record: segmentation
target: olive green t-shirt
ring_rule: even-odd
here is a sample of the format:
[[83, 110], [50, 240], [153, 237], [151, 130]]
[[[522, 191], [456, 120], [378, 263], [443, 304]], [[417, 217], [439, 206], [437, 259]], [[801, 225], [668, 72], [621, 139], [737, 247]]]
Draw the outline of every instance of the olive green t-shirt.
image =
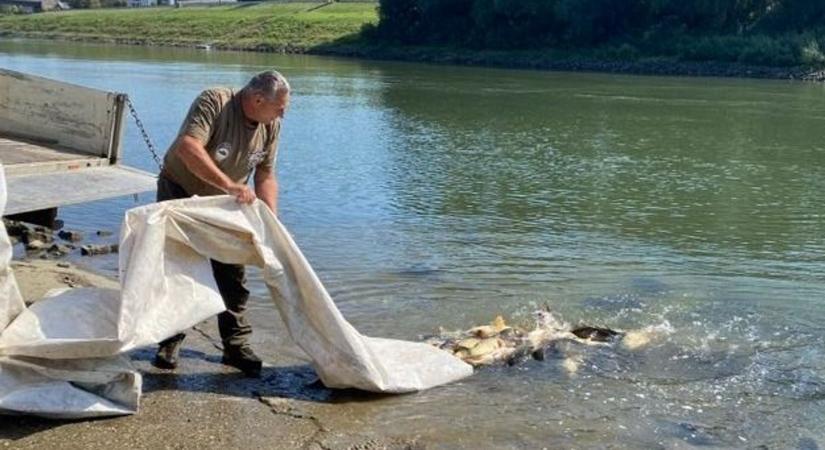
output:
[[259, 123], [253, 124], [246, 120], [242, 110], [240, 93], [228, 88], [211, 88], [202, 92], [193, 103], [179, 131], [178, 136], [167, 152], [164, 159], [164, 171], [166, 176], [179, 185], [189, 194], [205, 196], [225, 194], [221, 190], [208, 184], [195, 176], [172, 150], [176, 147], [178, 140], [187, 135], [199, 140], [219, 169], [235, 182], [245, 184], [253, 170], [273, 171], [275, 163], [280, 125], [279, 118], [268, 124]]

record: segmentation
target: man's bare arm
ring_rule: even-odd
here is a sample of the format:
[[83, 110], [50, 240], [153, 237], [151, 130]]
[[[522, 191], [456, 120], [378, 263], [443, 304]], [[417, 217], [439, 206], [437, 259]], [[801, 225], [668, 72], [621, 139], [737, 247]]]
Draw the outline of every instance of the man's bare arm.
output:
[[277, 178], [276, 178], [272, 169], [269, 168], [265, 169], [256, 169], [254, 177], [255, 193], [277, 216], [278, 194], [279, 188]]
[[231, 195], [235, 196], [238, 201], [242, 203], [251, 203], [255, 198], [255, 194], [249, 187], [244, 184], [236, 183], [223, 173], [215, 164], [209, 156], [201, 142], [191, 136], [185, 135], [180, 137], [174, 150], [185, 165], [196, 177], [213, 186]]

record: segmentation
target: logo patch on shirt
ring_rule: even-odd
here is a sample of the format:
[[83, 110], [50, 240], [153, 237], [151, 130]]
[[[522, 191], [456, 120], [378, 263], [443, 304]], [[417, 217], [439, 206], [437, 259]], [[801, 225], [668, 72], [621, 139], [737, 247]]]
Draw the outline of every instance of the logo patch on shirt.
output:
[[251, 171], [256, 167], [262, 162], [263, 162], [266, 156], [266, 152], [262, 147], [251, 152], [248, 159], [248, 169]]
[[219, 145], [216, 150], [215, 154], [215, 158], [217, 162], [221, 162], [226, 159], [229, 155], [231, 151], [231, 143], [225, 142]]

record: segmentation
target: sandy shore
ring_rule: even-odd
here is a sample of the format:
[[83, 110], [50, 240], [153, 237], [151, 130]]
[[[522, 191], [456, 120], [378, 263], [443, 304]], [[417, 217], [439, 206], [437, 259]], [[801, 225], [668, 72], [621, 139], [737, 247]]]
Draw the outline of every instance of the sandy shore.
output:
[[[336, 427], [335, 416], [342, 414], [339, 403], [341, 395], [369, 401], [366, 394], [332, 391], [318, 384], [314, 372], [302, 361], [282, 354], [295, 354], [294, 349], [286, 352], [277, 345], [252, 344], [266, 363], [261, 379], [245, 379], [235, 370], [220, 364], [220, 346], [215, 319], [200, 324], [188, 333], [184, 346], [181, 368], [173, 372], [156, 369], [150, 365], [154, 348], [139, 349], [131, 354], [134, 365], [144, 375], [142, 404], [139, 413], [133, 416], [87, 421], [57, 421], [29, 417], [9, 416], [0, 418], [0, 447], [10, 448], [145, 449], [261, 448], [352, 449], [395, 449], [426, 448], [426, 444], [413, 437], [365, 434], [351, 427]], [[83, 286], [117, 287], [116, 281], [59, 261], [32, 260], [14, 262], [12, 267], [27, 303], [39, 298], [50, 289]], [[284, 343], [280, 347], [291, 345], [285, 335], [274, 338]], [[272, 316], [263, 320], [279, 320], [273, 307]]]
[[119, 288], [117, 281], [91, 272], [80, 269], [66, 262], [50, 260], [31, 259], [22, 261], [13, 261], [11, 266], [25, 302], [30, 303], [43, 297], [49, 290], [56, 289], [78, 287], [92, 287]]

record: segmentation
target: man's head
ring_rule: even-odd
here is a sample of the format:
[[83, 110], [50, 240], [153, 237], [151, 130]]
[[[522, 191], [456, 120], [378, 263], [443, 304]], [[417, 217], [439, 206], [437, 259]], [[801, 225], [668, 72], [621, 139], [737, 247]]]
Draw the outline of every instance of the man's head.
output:
[[241, 91], [241, 98], [244, 115], [250, 120], [255, 122], [268, 123], [277, 118], [282, 118], [289, 103], [290, 85], [284, 76], [277, 71], [271, 70], [259, 74], [252, 78]]

